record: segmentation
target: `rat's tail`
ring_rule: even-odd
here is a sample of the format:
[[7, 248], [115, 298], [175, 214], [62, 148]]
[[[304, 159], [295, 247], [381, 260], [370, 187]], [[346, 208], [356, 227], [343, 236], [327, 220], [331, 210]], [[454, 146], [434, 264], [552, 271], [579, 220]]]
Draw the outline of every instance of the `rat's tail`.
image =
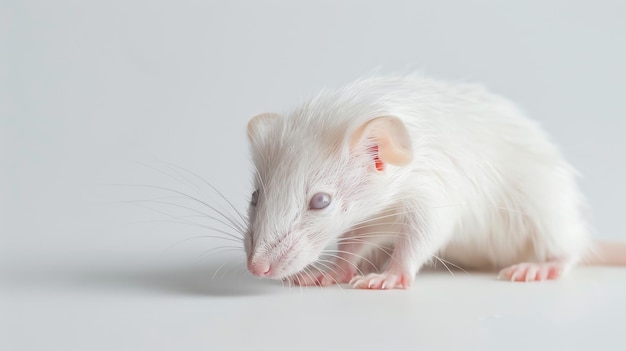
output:
[[584, 265], [601, 266], [626, 266], [626, 242], [597, 241], [594, 242], [591, 254], [586, 257], [580, 262]]

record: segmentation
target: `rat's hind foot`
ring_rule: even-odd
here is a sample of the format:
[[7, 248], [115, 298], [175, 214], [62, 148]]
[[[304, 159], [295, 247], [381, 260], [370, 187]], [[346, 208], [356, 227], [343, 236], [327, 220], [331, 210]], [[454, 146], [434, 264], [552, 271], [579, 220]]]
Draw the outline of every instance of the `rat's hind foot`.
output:
[[498, 279], [508, 280], [516, 282], [525, 282], [549, 280], [557, 279], [565, 272], [566, 266], [562, 261], [549, 261], [548, 262], [536, 263], [522, 263], [510, 266], [501, 270], [498, 275]]
[[386, 272], [381, 274], [376, 273], [372, 273], [365, 276], [356, 276], [349, 282], [354, 288], [365, 289], [375, 289], [379, 290], [388, 289], [393, 289], [397, 287], [400, 287], [404, 289], [409, 289], [413, 279], [410, 275], [402, 273], [403, 274], [398, 274], [390, 272]]

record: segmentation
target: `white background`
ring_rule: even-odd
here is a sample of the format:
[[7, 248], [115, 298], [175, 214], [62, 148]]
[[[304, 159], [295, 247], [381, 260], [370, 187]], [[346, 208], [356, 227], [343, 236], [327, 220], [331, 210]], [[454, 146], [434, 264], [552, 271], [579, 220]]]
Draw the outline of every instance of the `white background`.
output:
[[626, 5], [619, 1], [391, 1], [377, 2], [355, 1], [2, 1], [0, 7], [0, 248], [3, 283], [0, 304], [0, 350], [117, 350], [320, 349], [424, 349], [429, 350], [496, 349], [625, 349], [621, 337], [626, 329], [626, 270], [582, 267], [562, 281], [528, 285], [498, 282], [489, 274], [427, 272], [418, 277], [411, 291], [355, 291], [344, 288], [312, 289], [289, 288], [253, 278], [244, 269], [242, 250], [205, 251], [234, 243], [206, 237], [180, 242], [199, 235], [220, 235], [203, 227], [178, 223], [190, 219], [202, 225], [215, 225], [196, 217], [172, 218], [192, 214], [189, 210], [157, 202], [135, 202], [149, 199], [202, 209], [166, 190], [146, 187], [151, 185], [175, 188], [215, 206], [229, 206], [203, 182], [170, 164], [190, 170], [215, 185], [242, 212], [252, 189], [245, 128], [248, 118], [259, 112], [287, 110], [322, 87], [337, 87], [365, 74], [419, 72], [445, 79], [480, 82], [515, 101], [547, 129], [582, 176], [581, 185], [592, 206], [597, 237], [626, 240], [626, 226], [623, 219], [624, 179], [626, 60]]

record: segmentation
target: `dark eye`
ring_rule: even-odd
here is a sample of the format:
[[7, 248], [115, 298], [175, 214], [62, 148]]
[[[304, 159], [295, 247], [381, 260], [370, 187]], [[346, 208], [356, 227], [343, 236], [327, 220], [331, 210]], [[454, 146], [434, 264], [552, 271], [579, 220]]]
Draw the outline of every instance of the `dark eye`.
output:
[[252, 206], [256, 206], [258, 201], [259, 192], [260, 191], [256, 190], [252, 193], [250, 203]]
[[312, 209], [316, 210], [323, 209], [329, 206], [331, 202], [331, 196], [325, 193], [317, 193], [311, 198], [309, 206], [311, 210]]

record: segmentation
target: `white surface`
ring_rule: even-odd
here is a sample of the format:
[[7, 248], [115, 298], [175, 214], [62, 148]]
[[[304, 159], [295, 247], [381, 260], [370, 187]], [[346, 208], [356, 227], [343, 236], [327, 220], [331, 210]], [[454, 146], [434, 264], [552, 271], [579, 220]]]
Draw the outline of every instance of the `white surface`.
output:
[[155, 202], [122, 202], [157, 198], [201, 210], [191, 201], [169, 198], [166, 189], [105, 185], [121, 183], [172, 187], [221, 207], [225, 202], [194, 176], [192, 185], [166, 161], [196, 172], [218, 187], [242, 211], [252, 189], [244, 127], [248, 117], [263, 111], [283, 111], [324, 86], [335, 87], [378, 68], [382, 72], [402, 72], [418, 69], [436, 77], [477, 81], [518, 102], [533, 117], [542, 123], [584, 176], [580, 183], [591, 203], [598, 237], [626, 240], [622, 203], [626, 195], [623, 157], [626, 107], [622, 95], [626, 88], [625, 3], [604, 1], [576, 5], [569, 1], [384, 2], [343, 1], [289, 2], [133, 1], [4, 1], [0, 6], [0, 245], [3, 283], [0, 304], [0, 350], [184, 350], [253, 347], [260, 349], [424, 349], [429, 350], [624, 349], [626, 269], [580, 268], [562, 281], [527, 285], [495, 281], [492, 275], [436, 272], [419, 276], [412, 290], [383, 292], [289, 288], [253, 278], [245, 272], [240, 249], [199, 259], [205, 250], [232, 243], [205, 237], [168, 248], [186, 238], [212, 234], [205, 227], [173, 223], [171, 217], [193, 214], [188, 209]]
[[511, 283], [494, 280], [493, 275], [428, 273], [419, 276], [413, 289], [383, 292], [352, 290], [336, 287], [325, 289], [306, 289], [282, 287], [274, 282], [255, 280], [241, 273], [210, 279], [219, 264], [204, 261], [193, 264], [165, 264], [134, 267], [110, 265], [104, 267], [92, 264], [44, 270], [15, 279], [23, 289], [14, 291], [8, 311], [11, 318], [5, 342], [12, 346], [6, 350], [214, 350], [218, 349], [303, 350], [522, 350], [622, 350], [626, 310], [622, 295], [626, 290], [626, 269], [579, 269], [563, 281], [533, 284]]

